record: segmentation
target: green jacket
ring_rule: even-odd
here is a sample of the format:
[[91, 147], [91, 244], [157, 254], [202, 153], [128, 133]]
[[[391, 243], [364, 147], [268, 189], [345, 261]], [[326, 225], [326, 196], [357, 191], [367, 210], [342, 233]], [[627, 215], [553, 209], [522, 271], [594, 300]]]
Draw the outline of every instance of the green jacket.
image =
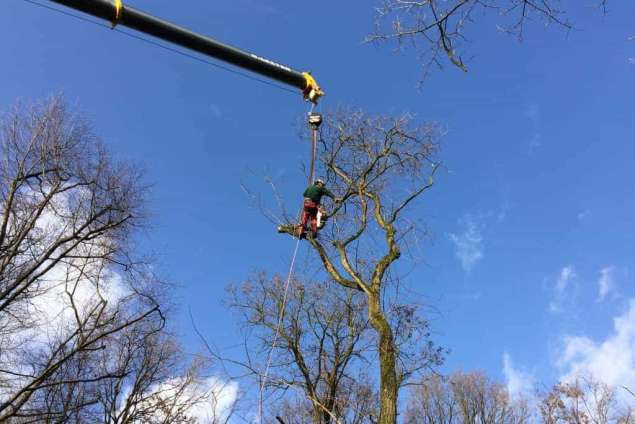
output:
[[319, 204], [321, 200], [322, 196], [326, 195], [328, 197], [334, 199], [335, 197], [327, 188], [316, 185], [311, 185], [304, 192], [303, 196], [310, 199], [317, 204]]

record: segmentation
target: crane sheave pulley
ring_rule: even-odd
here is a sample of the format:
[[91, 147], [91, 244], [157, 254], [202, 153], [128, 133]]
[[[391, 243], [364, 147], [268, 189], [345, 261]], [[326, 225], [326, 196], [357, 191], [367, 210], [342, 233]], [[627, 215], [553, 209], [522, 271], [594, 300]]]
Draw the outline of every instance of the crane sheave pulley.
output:
[[141, 32], [225, 62], [297, 88], [302, 91], [304, 98], [309, 101], [316, 103], [324, 93], [309, 72], [300, 72], [287, 66], [207, 37], [153, 16], [127, 5], [123, 4], [121, 0], [50, 0], [54, 2], [111, 22], [113, 26], [122, 25]]

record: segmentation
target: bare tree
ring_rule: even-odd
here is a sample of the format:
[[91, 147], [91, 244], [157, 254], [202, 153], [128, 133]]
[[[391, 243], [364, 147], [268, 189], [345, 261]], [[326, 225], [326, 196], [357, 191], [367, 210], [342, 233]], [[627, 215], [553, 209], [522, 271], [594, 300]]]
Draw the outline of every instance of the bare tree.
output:
[[[83, 355], [64, 364], [59, 383], [44, 387], [37, 391], [19, 414], [23, 422], [52, 423], [62, 422], [69, 423], [98, 422], [113, 424], [160, 423], [219, 424], [226, 423], [231, 415], [231, 410], [221, 410], [217, 397], [222, 395], [222, 387], [208, 387], [201, 373], [207, 368], [205, 363], [199, 361], [189, 364], [182, 354], [176, 340], [164, 332], [147, 331], [142, 327], [131, 327], [108, 339], [107, 346], [99, 352], [98, 357]], [[116, 375], [96, 381], [79, 381], [77, 375]], [[206, 411], [203, 415], [195, 410]]]
[[[337, 399], [337, 410], [345, 412], [339, 417], [335, 416], [331, 418], [331, 423], [352, 424], [371, 424], [376, 422], [377, 410], [377, 394], [371, 381], [361, 373], [356, 381], [348, 380], [338, 388], [336, 395]], [[311, 422], [315, 422], [314, 407], [312, 402], [304, 396], [290, 396], [286, 395], [283, 399], [275, 415], [277, 421], [286, 424], [305, 424]], [[269, 421], [273, 422], [275, 420], [271, 419]]]
[[144, 224], [144, 187], [141, 182], [141, 174], [136, 167], [112, 160], [91, 132], [88, 123], [67, 110], [62, 99], [58, 97], [31, 107], [17, 107], [6, 115], [0, 124], [0, 206], [0, 421], [25, 423], [94, 422], [122, 423], [145, 422], [183, 422], [187, 407], [199, 399], [193, 388], [200, 374], [183, 362], [176, 341], [165, 332], [165, 285], [152, 274], [144, 261], [136, 260], [130, 241], [131, 235]]
[[[429, 72], [431, 64], [441, 67], [446, 60], [463, 71], [468, 71], [463, 58], [462, 48], [470, 25], [482, 18], [485, 14], [493, 12], [500, 17], [499, 30], [522, 39], [526, 22], [535, 21], [547, 25], [551, 24], [569, 30], [573, 28], [558, 0], [454, 0], [450, 1], [440, 0], [384, 0], [376, 10], [376, 30], [367, 40], [378, 43], [393, 43], [400, 49], [410, 46], [414, 48], [424, 63], [424, 77]], [[598, 1], [599, 8], [606, 13], [606, 2]]]
[[[262, 362], [267, 362], [269, 353], [274, 349], [265, 388], [289, 393], [279, 407], [278, 415], [287, 423], [309, 421], [315, 424], [360, 424], [375, 413], [375, 393], [370, 382], [363, 378], [368, 353], [372, 345], [368, 334], [370, 327], [364, 315], [365, 299], [356, 292], [345, 292], [335, 289], [332, 283], [303, 283], [296, 279], [292, 280], [287, 294], [285, 296], [285, 281], [277, 277], [269, 279], [263, 273], [239, 286], [231, 286], [229, 290], [231, 297], [230, 306], [241, 313], [241, 321], [249, 336], [260, 348]], [[262, 379], [261, 370], [253, 364], [257, 358], [249, 357], [247, 367], [258, 379]], [[283, 320], [278, 328], [278, 321], [281, 316]]]
[[506, 387], [480, 372], [456, 372], [448, 377], [430, 376], [411, 388], [405, 415], [405, 424], [509, 424], [539, 423], [550, 424], [629, 424], [634, 422], [632, 403], [623, 397], [618, 396], [617, 387], [611, 386], [593, 377], [581, 377], [571, 382], [559, 382], [546, 392], [538, 391], [529, 397], [511, 398]]
[[527, 402], [523, 400], [511, 400], [508, 393], [507, 388], [491, 380], [484, 374], [479, 372], [463, 373], [457, 372], [446, 378], [435, 375], [428, 378], [420, 385], [414, 386], [410, 393], [409, 405], [406, 411], [406, 424], [420, 424], [478, 424], [482, 423], [495, 424], [521, 424], [530, 422], [530, 412]]
[[601, 424], [633, 422], [632, 413], [630, 407], [619, 412], [616, 396], [616, 389], [592, 377], [581, 377], [572, 382], [562, 382], [555, 385], [548, 393], [542, 394], [538, 408], [544, 424], [568, 423], [577, 424], [589, 423]]
[[[342, 201], [335, 206], [330, 216], [330, 231], [323, 230], [319, 238], [310, 238], [309, 242], [328, 276], [346, 290], [355, 290], [365, 294], [367, 310], [367, 318], [376, 335], [380, 382], [380, 409], [378, 422], [382, 424], [395, 424], [397, 419], [397, 400], [399, 388], [418, 370], [425, 370], [439, 361], [438, 351], [419, 347], [411, 352], [405, 352], [409, 340], [422, 336], [418, 331], [395, 333], [395, 322], [401, 321], [394, 314], [408, 312], [397, 307], [398, 303], [387, 297], [390, 287], [395, 287], [398, 281], [394, 266], [401, 256], [402, 251], [417, 234], [416, 228], [417, 217], [408, 214], [422, 194], [432, 186], [434, 174], [438, 168], [432, 159], [437, 149], [436, 141], [439, 131], [434, 125], [417, 126], [410, 115], [396, 117], [370, 117], [362, 113], [342, 110], [329, 115], [321, 129], [320, 146], [320, 170], [325, 173], [328, 185]], [[294, 235], [294, 222], [279, 227], [280, 232]]]
[[[174, 338], [164, 333], [158, 333], [135, 340], [140, 334], [130, 334], [104, 356], [100, 363], [102, 367], [115, 367], [127, 377], [102, 381], [97, 388], [98, 410], [104, 414], [100, 421], [110, 424], [161, 423], [210, 424], [226, 424], [231, 417], [233, 405], [225, 409], [219, 399], [227, 388], [224, 383], [208, 384], [202, 374], [207, 368], [207, 364], [200, 360], [188, 364]], [[205, 412], [199, 414], [197, 410]]]

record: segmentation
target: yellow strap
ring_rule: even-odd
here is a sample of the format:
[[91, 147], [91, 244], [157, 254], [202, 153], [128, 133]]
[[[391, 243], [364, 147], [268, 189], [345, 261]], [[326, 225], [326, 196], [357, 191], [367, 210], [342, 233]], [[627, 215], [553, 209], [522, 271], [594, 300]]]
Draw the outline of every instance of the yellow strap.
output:
[[119, 22], [121, 18], [122, 8], [123, 10], [123, 5], [122, 0], [114, 0], [115, 14], [114, 18], [112, 22], [112, 28], [114, 29]]
[[320, 97], [324, 95], [324, 93], [319, 86], [316, 81], [309, 72], [303, 72], [302, 74], [305, 80], [305, 87], [303, 91], [304, 96], [305, 100], [311, 101], [313, 103], [317, 103]]

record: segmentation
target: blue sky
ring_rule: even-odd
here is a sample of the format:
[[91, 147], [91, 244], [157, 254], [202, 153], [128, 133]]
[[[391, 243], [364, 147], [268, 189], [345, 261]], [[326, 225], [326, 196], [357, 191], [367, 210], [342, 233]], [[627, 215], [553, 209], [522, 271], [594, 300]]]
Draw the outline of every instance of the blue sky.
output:
[[[483, 369], [519, 390], [533, 382], [552, 383], [576, 370], [590, 371], [619, 384], [635, 384], [635, 198], [633, 158], [635, 154], [635, 67], [628, 59], [635, 56], [634, 3], [612, 1], [607, 17], [592, 9], [591, 2], [573, 2], [571, 17], [580, 29], [568, 33], [539, 25], [530, 26], [522, 43], [498, 33], [490, 16], [470, 27], [468, 74], [449, 68], [434, 73], [419, 91], [416, 86], [421, 70], [413, 52], [398, 53], [361, 42], [372, 29], [374, 2], [322, 2], [307, 13], [306, 5], [295, 1], [233, 0], [179, 2], [130, 0], [138, 8], [296, 68], [312, 71], [327, 93], [321, 107], [349, 105], [376, 113], [414, 112], [422, 120], [437, 121], [447, 129], [441, 154], [446, 169], [418, 212], [432, 234], [422, 249], [423, 260], [409, 278], [409, 287], [437, 311], [431, 316], [437, 341], [452, 350], [444, 369]], [[173, 295], [181, 306], [176, 326], [192, 350], [197, 342], [186, 315], [189, 307], [205, 335], [222, 347], [236, 343], [235, 323], [222, 304], [225, 286], [263, 268], [284, 273], [294, 246], [288, 238], [279, 236], [258, 211], [251, 207], [240, 183], [257, 184], [258, 176], [269, 172], [285, 183], [280, 187], [292, 208], [305, 183], [301, 168], [308, 148], [298, 137], [298, 119], [307, 109], [299, 97], [133, 40], [115, 32], [61, 16], [19, 0], [7, 0], [0, 16], [0, 106], [5, 109], [20, 99], [31, 100], [61, 92], [94, 122], [94, 129], [116, 156], [142, 163], [153, 186], [149, 202], [153, 227], [140, 240], [144, 248], [157, 254], [159, 272], [182, 286]]]

